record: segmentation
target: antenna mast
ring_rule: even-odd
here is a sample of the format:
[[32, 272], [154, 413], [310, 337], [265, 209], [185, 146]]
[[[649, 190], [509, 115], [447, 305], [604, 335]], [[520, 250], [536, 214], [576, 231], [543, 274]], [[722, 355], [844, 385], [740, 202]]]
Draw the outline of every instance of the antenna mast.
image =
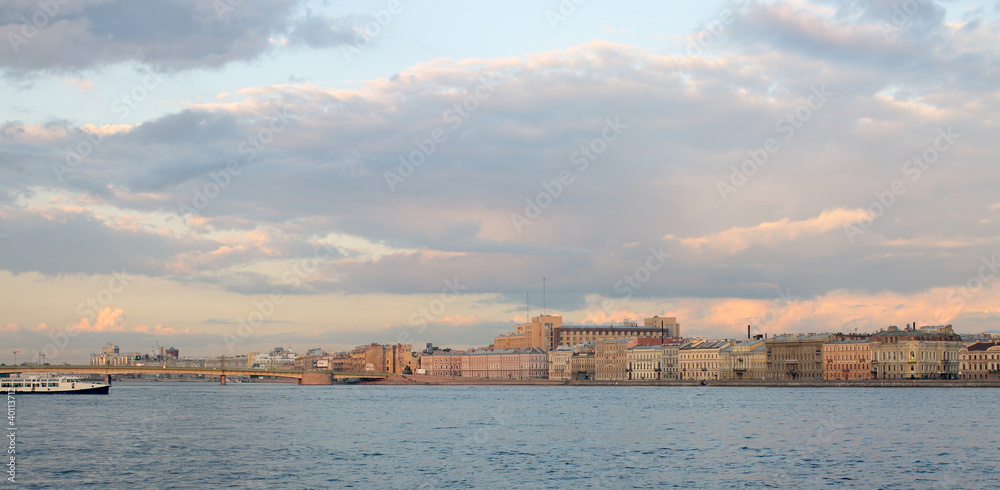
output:
[[544, 275], [543, 276], [543, 316], [547, 315], [546, 314], [545, 289], [545, 285], [546, 279]]

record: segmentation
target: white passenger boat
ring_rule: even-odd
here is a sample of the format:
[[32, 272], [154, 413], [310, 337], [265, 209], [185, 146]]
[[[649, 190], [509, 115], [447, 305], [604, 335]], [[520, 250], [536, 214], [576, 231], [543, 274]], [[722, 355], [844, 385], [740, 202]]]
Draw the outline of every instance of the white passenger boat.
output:
[[8, 393], [12, 388], [15, 393], [36, 394], [108, 394], [110, 386], [109, 384], [87, 381], [82, 381], [79, 377], [71, 376], [55, 377], [0, 378], [0, 392]]

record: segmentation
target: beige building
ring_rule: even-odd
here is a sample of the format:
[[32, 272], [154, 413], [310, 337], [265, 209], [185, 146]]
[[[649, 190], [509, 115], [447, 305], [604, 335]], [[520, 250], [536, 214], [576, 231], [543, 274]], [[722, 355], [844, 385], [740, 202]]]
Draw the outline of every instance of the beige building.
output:
[[553, 349], [552, 338], [552, 330], [562, 326], [562, 316], [542, 315], [534, 318], [529, 322], [515, 326], [515, 332], [510, 334], [502, 335], [495, 338], [493, 345], [496, 350], [537, 348], [547, 350]]
[[822, 346], [823, 379], [830, 380], [856, 380], [872, 378], [871, 365], [871, 343], [869, 339], [851, 339], [849, 340], [837, 340], [826, 343]]
[[951, 325], [945, 326], [922, 327], [918, 330], [912, 327], [902, 330], [897, 327], [890, 327], [871, 336], [871, 357], [873, 378], [881, 379], [958, 379], [960, 368], [959, 353], [965, 345], [960, 336], [954, 333]]
[[532, 318], [531, 322], [517, 325], [514, 332], [496, 337], [493, 344], [495, 349], [512, 349], [537, 348], [552, 350], [561, 347], [571, 347], [582, 343], [613, 339], [652, 338], [673, 338], [679, 336], [680, 328], [674, 317], [655, 317], [645, 319], [642, 327], [634, 323], [626, 323], [623, 327], [601, 326], [563, 326], [562, 316], [543, 315]]
[[546, 379], [548, 375], [548, 355], [540, 349], [507, 349], [503, 350], [482, 350], [470, 352], [447, 352], [439, 351], [429, 355], [425, 355], [420, 358], [420, 364], [428, 375], [465, 377], [467, 378], [525, 380], [530, 379]]
[[561, 347], [549, 352], [549, 379], [570, 380], [593, 380], [595, 376], [595, 365], [594, 361], [595, 351], [595, 343], [590, 342], [571, 347]]
[[780, 335], [765, 341], [766, 349], [766, 363], [765, 378], [771, 380], [823, 379], [823, 345], [839, 337], [833, 334], [793, 334], [791, 335]]
[[555, 328], [553, 332], [553, 343], [556, 347], [565, 346], [571, 346], [586, 342], [596, 342], [611, 339], [662, 339], [663, 343], [672, 340], [680, 340], [670, 333], [679, 331], [679, 327], [673, 317], [664, 318], [654, 317], [643, 320], [646, 325], [641, 327], [632, 322], [627, 322], [622, 327], [576, 326], [566, 326]]
[[596, 342], [595, 347], [595, 375], [594, 379], [600, 381], [619, 381], [628, 379], [627, 372], [627, 349], [629, 342], [633, 339], [607, 339]]
[[977, 380], [993, 380], [1000, 379], [1000, 344], [995, 343], [977, 342], [961, 349], [959, 357], [960, 363], [960, 379]]
[[719, 379], [763, 379], [766, 365], [766, 348], [764, 339], [755, 339], [736, 343], [726, 348], [720, 350], [720, 360]]
[[627, 363], [627, 378], [630, 380], [658, 380], [665, 379], [662, 377], [663, 361], [663, 345], [638, 345], [627, 349], [626, 355]]
[[682, 346], [678, 349], [680, 374], [681, 380], [712, 380], [719, 379], [719, 372], [720, 350], [732, 344], [729, 340], [713, 340], [711, 341], [702, 341]]
[[572, 365], [571, 360], [574, 353], [574, 349], [569, 347], [560, 347], [560, 348], [548, 351], [548, 370], [549, 368], [548, 378], [554, 380], [572, 380]]
[[676, 317], [663, 317], [655, 316], [653, 317], [644, 319], [643, 326], [649, 328], [660, 329], [664, 331], [664, 337], [669, 338], [681, 338], [680, 326], [677, 322]]

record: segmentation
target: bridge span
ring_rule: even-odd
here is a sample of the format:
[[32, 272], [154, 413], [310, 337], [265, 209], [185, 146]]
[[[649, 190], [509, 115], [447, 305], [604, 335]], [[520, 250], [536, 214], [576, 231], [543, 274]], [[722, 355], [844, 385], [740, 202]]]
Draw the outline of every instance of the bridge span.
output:
[[190, 374], [214, 376], [220, 376], [220, 384], [226, 385], [226, 376], [266, 376], [298, 379], [298, 385], [330, 385], [336, 380], [356, 379], [365, 380], [376, 380], [392, 375], [383, 373], [360, 373], [336, 372], [325, 370], [268, 370], [241, 368], [164, 367], [158, 366], [115, 366], [81, 365], [69, 366], [0, 366], [0, 374], [28, 372], [35, 373], [94, 374], [105, 376], [106, 381], [110, 382], [110, 376], [126, 374]]

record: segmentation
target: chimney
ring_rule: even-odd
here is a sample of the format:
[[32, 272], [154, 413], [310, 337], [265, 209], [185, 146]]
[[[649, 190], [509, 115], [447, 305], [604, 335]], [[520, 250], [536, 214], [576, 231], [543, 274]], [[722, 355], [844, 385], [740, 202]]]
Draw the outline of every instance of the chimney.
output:
[[751, 327], [752, 326], [748, 325], [748, 340], [752, 339], [751, 338]]

